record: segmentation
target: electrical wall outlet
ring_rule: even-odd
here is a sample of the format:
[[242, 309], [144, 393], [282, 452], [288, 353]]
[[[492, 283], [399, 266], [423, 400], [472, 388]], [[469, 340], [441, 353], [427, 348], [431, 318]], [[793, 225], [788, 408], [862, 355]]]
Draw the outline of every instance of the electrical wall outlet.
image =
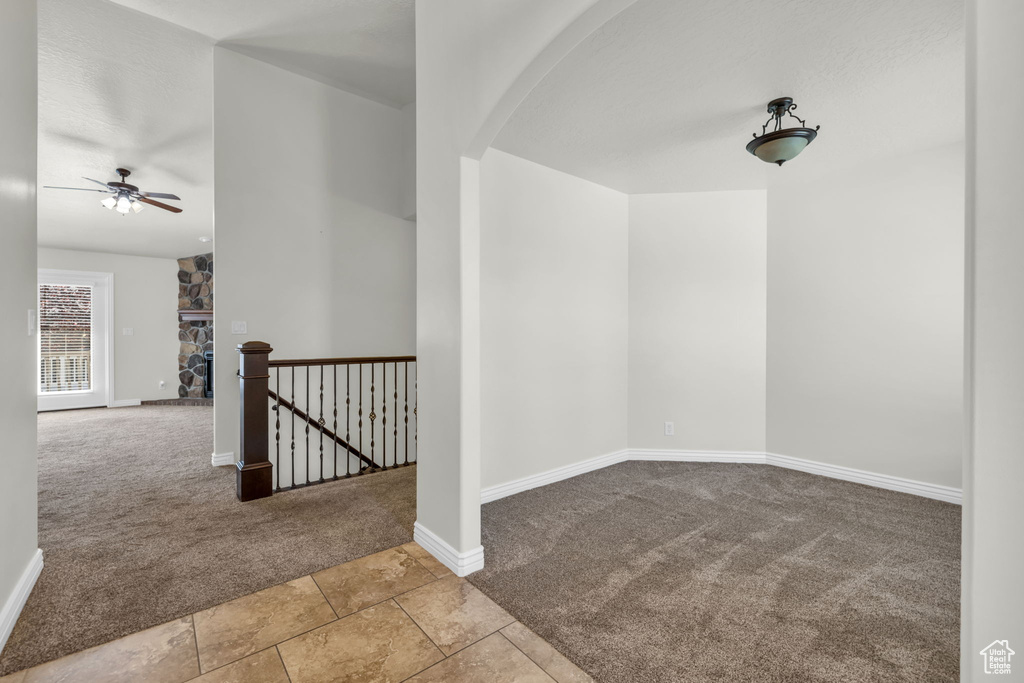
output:
[[247, 325], [246, 321], [231, 321], [231, 334], [247, 334]]
[[674, 435], [674, 423], [667, 420], [664, 424], [664, 434], [668, 436]]
[[133, 328], [131, 328], [125, 327], [127, 328], [123, 328], [122, 332], [123, 336], [133, 336], [134, 332]]

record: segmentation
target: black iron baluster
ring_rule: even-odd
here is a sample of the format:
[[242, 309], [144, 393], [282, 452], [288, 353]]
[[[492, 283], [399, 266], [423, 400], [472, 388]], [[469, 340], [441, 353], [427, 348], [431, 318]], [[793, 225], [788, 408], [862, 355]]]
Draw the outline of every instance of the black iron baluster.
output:
[[386, 364], [382, 363], [382, 452], [382, 459], [383, 469], [387, 469], [387, 406], [386, 371]]
[[[338, 430], [338, 419], [337, 396], [337, 364], [333, 364], [333, 382], [334, 386], [333, 391], [333, 433], [337, 436]], [[334, 481], [338, 479], [338, 469], [337, 440], [334, 438], [334, 456], [333, 477]]]
[[[310, 445], [309, 434], [310, 436], [310, 426], [308, 418], [305, 422], [305, 434], [306, 450], [305, 473], [306, 484], [308, 485], [310, 481], [309, 476], [309, 467]], [[309, 373], [309, 367], [307, 364], [306, 369], [306, 402], [305, 404], [307, 417], [310, 411], [310, 396]]]
[[325, 421], [323, 413], [324, 383], [324, 366], [320, 365], [320, 384], [319, 391], [320, 415], [318, 422], [320, 432], [319, 447], [320, 471], [320, 483], [324, 483], [323, 468], [324, 446], [323, 442]]
[[398, 414], [397, 410], [398, 406], [398, 385], [397, 362], [393, 363], [394, 381], [394, 392], [393, 396], [394, 402], [394, 419], [393, 438], [394, 466], [398, 467], [398, 451], [397, 447], [398, 431]]
[[276, 405], [274, 409], [276, 414], [275, 423], [275, 432], [276, 452], [274, 470], [276, 483], [275, 484], [275, 492], [280, 490], [280, 428], [281, 424], [280, 417], [280, 395], [281, 391], [280, 382], [280, 368], [276, 368], [276, 384], [275, 382]]
[[403, 393], [404, 413], [404, 439], [405, 443], [404, 450], [404, 465], [408, 465], [408, 426], [409, 420], [408, 397], [408, 362], [404, 362], [404, 389]]
[[414, 381], [414, 407], [413, 412], [416, 422], [414, 426], [414, 446], [416, 450], [416, 457], [418, 462], [418, 367], [417, 365], [416, 377]]
[[[351, 444], [350, 423], [350, 407], [351, 403], [350, 396], [350, 364], [346, 364], [346, 444]], [[351, 455], [346, 450], [346, 477], [350, 477]]]
[[370, 420], [370, 438], [371, 454], [370, 459], [376, 468], [375, 453], [375, 422], [376, 418], [375, 407], [375, 363], [371, 363], [371, 385], [370, 389], [371, 395], [371, 408], [369, 416]]
[[[363, 396], [363, 365], [359, 364], [359, 395], [358, 418], [359, 442], [359, 452], [363, 454], [363, 422], [362, 418], [363, 412], [362, 406]], [[360, 464], [358, 474], [362, 475], [365, 467], [361, 460]]]
[[[296, 487], [295, 478], [295, 454], [296, 450], [295, 433], [295, 413], [293, 409], [291, 412], [291, 486], [292, 490]], [[295, 368], [291, 367], [291, 404], [295, 406]]]

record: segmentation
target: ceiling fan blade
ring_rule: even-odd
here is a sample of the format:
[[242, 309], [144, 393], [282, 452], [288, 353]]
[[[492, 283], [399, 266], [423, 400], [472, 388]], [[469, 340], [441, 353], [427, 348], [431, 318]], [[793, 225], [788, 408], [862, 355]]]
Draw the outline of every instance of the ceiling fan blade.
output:
[[146, 197], [140, 196], [137, 201], [141, 202], [176, 213], [181, 213], [182, 209], [172, 206], [150, 199]]
[[167, 193], [147, 192], [140, 192], [141, 196], [152, 198], [180, 200], [181, 198], [176, 195]]
[[109, 186], [106, 182], [102, 182], [97, 180], [85, 177], [83, 177], [83, 179], [88, 180], [95, 183], [105, 187], [109, 187]]
[[115, 191], [109, 188], [105, 190], [89, 188], [75, 188], [71, 187], [49, 186], [43, 186], [43, 188], [48, 189], [61, 189], [70, 190], [91, 191], [103, 193], [112, 193]]

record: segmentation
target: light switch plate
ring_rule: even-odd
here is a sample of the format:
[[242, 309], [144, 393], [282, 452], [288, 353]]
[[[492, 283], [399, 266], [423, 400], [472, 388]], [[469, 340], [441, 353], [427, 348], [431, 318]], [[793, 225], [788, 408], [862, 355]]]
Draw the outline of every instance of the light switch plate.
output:
[[667, 421], [664, 424], [664, 431], [665, 435], [674, 435], [674, 423]]
[[242, 334], [247, 334], [247, 325], [246, 321], [231, 321], [231, 333], [239, 335]]
[[37, 311], [34, 309], [28, 309], [27, 324], [28, 322], [27, 331], [28, 336], [33, 336], [35, 333], [37, 325]]
[[122, 332], [123, 336], [133, 336], [134, 332], [133, 328], [131, 328], [125, 327], [127, 328], [123, 328]]

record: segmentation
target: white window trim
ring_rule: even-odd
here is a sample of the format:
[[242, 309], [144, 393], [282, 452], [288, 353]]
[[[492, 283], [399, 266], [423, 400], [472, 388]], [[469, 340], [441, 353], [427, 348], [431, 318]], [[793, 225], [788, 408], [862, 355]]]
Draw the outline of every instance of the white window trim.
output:
[[[105, 323], [107, 342], [103, 351], [105, 370], [107, 407], [113, 407], [114, 401], [114, 360], [113, 347], [115, 342], [114, 333], [114, 273], [39, 268], [37, 285], [52, 284], [57, 281], [61, 284], [102, 287], [105, 292], [105, 300], [107, 314]], [[37, 315], [37, 338], [39, 334], [39, 321]], [[37, 366], [36, 372], [37, 384], [39, 371]]]

